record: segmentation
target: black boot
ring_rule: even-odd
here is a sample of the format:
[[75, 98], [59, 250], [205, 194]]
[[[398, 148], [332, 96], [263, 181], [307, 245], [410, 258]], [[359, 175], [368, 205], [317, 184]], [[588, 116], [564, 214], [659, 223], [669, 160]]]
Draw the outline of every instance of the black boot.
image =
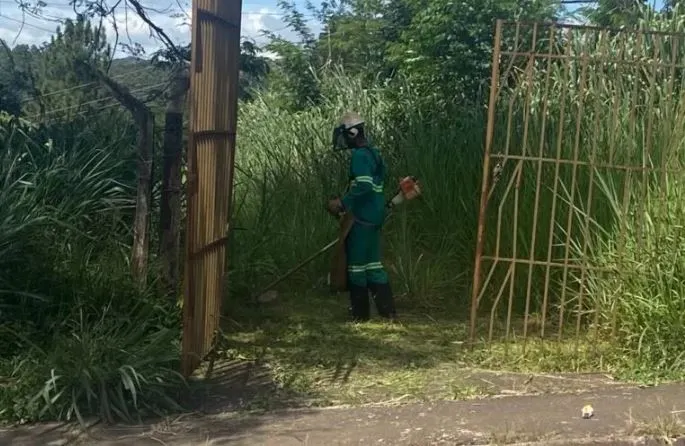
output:
[[354, 322], [361, 322], [368, 321], [370, 317], [369, 298], [368, 288], [350, 284], [349, 286], [350, 300], [350, 309], [351, 317]]
[[394, 300], [394, 298], [391, 287], [389, 283], [383, 284], [370, 284], [369, 287], [373, 295], [379, 316], [395, 321], [397, 320], [397, 315]]

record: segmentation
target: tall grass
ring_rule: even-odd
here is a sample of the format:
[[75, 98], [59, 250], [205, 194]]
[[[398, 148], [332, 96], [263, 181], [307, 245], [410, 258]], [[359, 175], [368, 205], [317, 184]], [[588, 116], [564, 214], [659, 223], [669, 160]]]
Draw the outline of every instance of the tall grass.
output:
[[73, 133], [61, 126], [38, 128], [26, 122], [0, 115], [0, 331], [0, 420], [80, 419], [93, 415], [111, 421], [119, 419], [132, 420], [144, 413], [174, 406], [183, 381], [177, 374], [179, 323], [176, 313], [147, 290], [141, 291], [131, 282], [127, 261], [130, 243], [130, 219], [134, 201], [133, 176], [135, 161], [131, 137], [125, 128], [110, 128], [111, 133], [89, 134], [92, 127]]
[[605, 173], [597, 175], [598, 188], [608, 210], [614, 217], [614, 225], [601, 228], [594, 219], [588, 219], [595, 232], [584, 235], [588, 241], [585, 251], [590, 265], [605, 272], [591, 273], [581, 285], [588, 302], [581, 308], [592, 315], [588, 319], [594, 330], [607, 339], [612, 339], [622, 352], [623, 366], [649, 379], [657, 376], [682, 377], [685, 363], [685, 352], [682, 347], [685, 281], [683, 251], [685, 241], [682, 221], [684, 216], [683, 197], [685, 186], [680, 178], [685, 166], [685, 94], [680, 90], [669, 104], [653, 112], [666, 123], [664, 127], [657, 126], [656, 150], [643, 149], [644, 164], [653, 169], [623, 179], [623, 185]]
[[[419, 177], [425, 190], [425, 199], [398, 210], [388, 223], [385, 238], [388, 268], [394, 273], [397, 291], [406, 295], [408, 304], [435, 304], [436, 299], [454, 302], [462, 301], [468, 282], [465, 272], [470, 269], [480, 171], [480, 143], [484, 126], [480, 110], [466, 110], [456, 107], [448, 122], [426, 118], [423, 111], [412, 106], [413, 98], [410, 83], [399, 83], [391, 88], [381, 86], [371, 87], [338, 71], [334, 71], [321, 78], [327, 97], [322, 104], [300, 113], [293, 114], [274, 108], [268, 94], [241, 108], [236, 175], [236, 202], [234, 225], [247, 230], [235, 233], [231, 258], [234, 295], [240, 296], [250, 292], [246, 285], [264, 284], [336, 237], [336, 223], [324, 212], [324, 204], [330, 195], [342, 193], [347, 181], [348, 152], [334, 153], [330, 147], [330, 135], [336, 119], [346, 110], [359, 110], [369, 124], [372, 141], [382, 150], [391, 170], [385, 188], [388, 199], [396, 190], [399, 178], [410, 174]], [[326, 261], [315, 263], [284, 285], [290, 287], [313, 287], [326, 272]]]
[[[654, 169], [665, 166], [679, 170], [683, 139], [682, 89], [684, 78], [678, 65], [685, 54], [674, 38], [624, 32], [557, 31], [539, 28], [538, 53], [571, 56], [571, 62], [540, 57], [531, 66], [526, 59], [504, 60], [495, 123], [493, 153], [564, 160], [560, 163], [508, 159], [488, 205], [485, 254], [584, 267], [567, 271], [557, 266], [516, 266], [511, 306], [507, 305], [508, 286], [496, 314], [543, 313], [559, 331], [563, 316], [581, 335], [594, 327], [598, 333], [610, 331], [632, 365], [639, 356], [664, 371], [677, 369], [683, 360], [677, 340], [682, 283], [679, 274], [679, 208], [669, 200], [669, 210], [657, 213], [657, 203], [681, 194], [676, 172], [661, 177]], [[235, 238], [231, 255], [233, 294], [237, 300], [259, 284], [267, 282], [335, 236], [335, 225], [326, 215], [322, 206], [329, 194], [339, 193], [345, 184], [346, 155], [329, 151], [329, 132], [340, 112], [353, 108], [368, 118], [374, 140], [389, 161], [391, 173], [385, 188], [389, 196], [399, 175], [416, 174], [424, 184], [425, 198], [398, 210], [385, 229], [386, 257], [402, 306], [453, 307], [460, 315], [469, 297], [475, 245], [486, 115], [483, 107], [456, 103], [439, 110], [425, 106], [427, 100], [414, 92], [410, 81], [396, 79], [392, 85], [368, 85], [341, 72], [328, 72], [319, 79], [327, 100], [296, 115], [279, 110], [268, 94], [241, 108], [235, 225], [247, 229]], [[314, 286], [325, 273], [327, 262], [317, 262], [282, 286], [298, 289]], [[509, 266], [499, 264], [481, 302], [482, 312], [489, 313]], [[682, 19], [652, 17], [642, 25], [644, 29], [682, 30]], [[520, 33], [529, 45], [533, 33], [529, 28]], [[513, 45], [513, 37], [507, 34], [506, 45]]]

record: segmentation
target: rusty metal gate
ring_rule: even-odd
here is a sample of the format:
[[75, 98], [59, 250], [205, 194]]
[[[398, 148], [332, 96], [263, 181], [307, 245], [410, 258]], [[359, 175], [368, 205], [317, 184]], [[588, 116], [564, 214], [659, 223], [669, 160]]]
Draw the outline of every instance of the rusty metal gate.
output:
[[470, 339], [473, 344], [515, 339], [558, 339], [611, 336], [616, 325], [614, 308], [621, 296], [626, 264], [649, 258], [643, 253], [659, 251], [658, 243], [668, 243], [669, 207], [678, 199], [678, 177], [684, 173], [682, 152], [685, 147], [685, 116], [683, 80], [684, 41], [681, 33], [598, 28], [586, 26], [497, 21], [495, 35], [490, 96], [470, 316]]

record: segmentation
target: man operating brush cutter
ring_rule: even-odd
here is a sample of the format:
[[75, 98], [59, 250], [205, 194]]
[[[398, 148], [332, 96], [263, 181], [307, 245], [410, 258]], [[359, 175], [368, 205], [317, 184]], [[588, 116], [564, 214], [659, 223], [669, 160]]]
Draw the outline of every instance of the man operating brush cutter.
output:
[[412, 199], [420, 193], [418, 186], [409, 176], [401, 182], [401, 192], [386, 205], [383, 190], [383, 186], [386, 174], [386, 167], [379, 150], [368, 143], [365, 133], [364, 122], [357, 113], [346, 113], [334, 131], [333, 138], [334, 150], [348, 149], [352, 151], [349, 172], [350, 183], [346, 194], [341, 198], [332, 198], [327, 205], [328, 212], [341, 219], [340, 247], [334, 255], [334, 262], [331, 280], [335, 279], [335, 267], [344, 256], [347, 273], [343, 280], [337, 279], [339, 289], [345, 288], [349, 291], [351, 315], [353, 320], [357, 322], [367, 321], [370, 317], [369, 292], [374, 296], [378, 314], [382, 317], [395, 321], [397, 317], [393, 294], [387, 274], [381, 262], [381, 230], [385, 220], [387, 208], [406, 199]]

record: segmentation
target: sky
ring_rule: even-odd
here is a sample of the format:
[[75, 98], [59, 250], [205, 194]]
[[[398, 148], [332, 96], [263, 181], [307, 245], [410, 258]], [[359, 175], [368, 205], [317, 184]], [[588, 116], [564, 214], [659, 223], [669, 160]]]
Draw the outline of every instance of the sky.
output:
[[[42, 8], [41, 18], [28, 15], [23, 16], [16, 0], [0, 0], [0, 37], [11, 46], [19, 44], [40, 44], [48, 40], [58, 25], [59, 19], [75, 17], [73, 10], [68, 4], [70, 0], [42, 0], [50, 6]], [[284, 37], [291, 39], [295, 37], [282, 20], [282, 12], [277, 8], [276, 0], [244, 0], [241, 27], [241, 34], [260, 43], [265, 43], [261, 31], [268, 30], [280, 34]], [[190, 0], [141, 0], [142, 5], [160, 11], [150, 14], [151, 19], [175, 42], [188, 43], [190, 39]], [[159, 41], [151, 37], [148, 26], [133, 12], [120, 8], [116, 14], [116, 19], [120, 42], [137, 42], [143, 46], [147, 54], [151, 54], [162, 46]], [[108, 28], [108, 41], [114, 42], [116, 34], [111, 24]], [[321, 26], [308, 16], [313, 32], [318, 32]], [[179, 13], [182, 17], [171, 17]], [[319, 2], [314, 0], [315, 5]], [[302, 11], [306, 14], [302, 6]]]
[[[42, 0], [50, 6], [43, 9], [42, 17], [23, 16], [17, 5], [18, 0], [0, 0], [0, 37], [11, 46], [18, 44], [41, 44], [49, 39], [60, 19], [74, 17], [73, 11], [68, 5], [68, 0]], [[258, 44], [265, 42], [261, 31], [266, 30], [275, 32], [290, 40], [295, 37], [291, 30], [285, 29], [285, 25], [281, 18], [282, 14], [276, 5], [276, 0], [243, 0], [242, 36], [255, 40]], [[144, 5], [153, 8], [161, 12], [150, 14], [154, 22], [163, 28], [172, 40], [181, 43], [187, 43], [190, 39], [190, 29], [188, 25], [190, 14], [190, 0], [141, 0]], [[119, 30], [119, 41], [124, 43], [135, 42], [142, 45], [147, 54], [151, 54], [163, 45], [150, 35], [149, 28], [135, 14], [120, 8], [115, 16]], [[110, 26], [108, 30], [109, 42], [115, 42], [115, 30]], [[318, 32], [321, 26], [308, 16], [313, 31]], [[663, 0], [651, 0], [658, 9], [663, 5]], [[170, 17], [174, 13], [181, 13], [183, 17]], [[26, 2], [37, 3], [37, 0], [22, 0]], [[125, 56], [121, 49], [116, 56]], [[311, 0], [316, 6], [321, 0]], [[301, 6], [304, 0], [295, 0]]]

